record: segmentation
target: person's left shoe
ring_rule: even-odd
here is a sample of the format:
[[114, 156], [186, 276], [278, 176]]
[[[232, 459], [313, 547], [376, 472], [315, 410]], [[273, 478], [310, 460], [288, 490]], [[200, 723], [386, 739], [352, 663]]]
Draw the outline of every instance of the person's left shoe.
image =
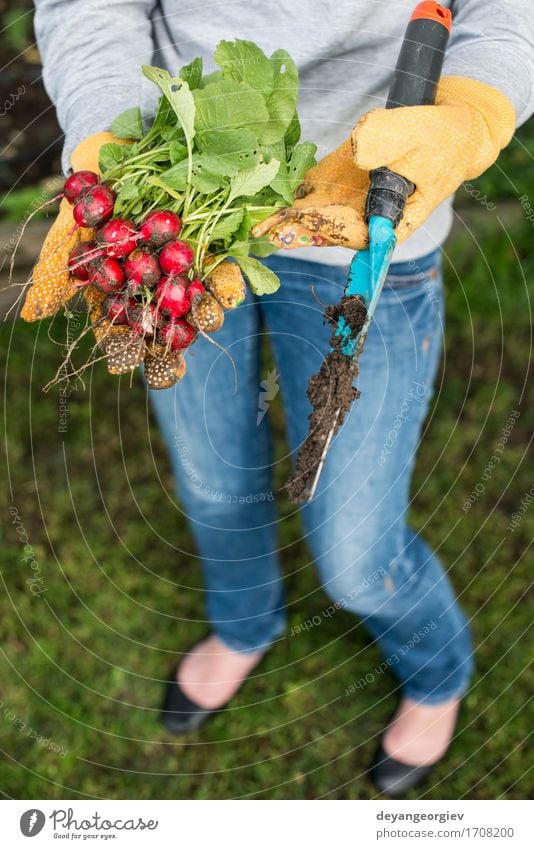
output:
[[401, 796], [411, 789], [425, 782], [434, 766], [443, 758], [452, 740], [456, 725], [460, 700], [456, 698], [438, 705], [427, 705], [404, 698], [391, 724], [387, 728], [375, 757], [371, 770], [371, 779], [379, 791], [385, 795], [393, 797]]
[[241, 653], [229, 649], [216, 635], [212, 634], [189, 651], [177, 669], [172, 672], [167, 683], [161, 715], [161, 719], [166, 728], [175, 735], [185, 734], [200, 728], [213, 716], [225, 708], [263, 656], [263, 652]]
[[431, 772], [434, 765], [422, 766], [412, 766], [401, 762], [387, 755], [381, 744], [375, 756], [371, 772], [371, 777], [374, 784], [379, 791], [386, 796], [395, 797], [402, 796], [411, 789], [423, 783]]
[[167, 730], [176, 735], [182, 735], [196, 730], [205, 724], [211, 717], [224, 708], [225, 705], [215, 709], [205, 708], [188, 698], [176, 681], [176, 669], [174, 669], [167, 683], [161, 715], [161, 719]]

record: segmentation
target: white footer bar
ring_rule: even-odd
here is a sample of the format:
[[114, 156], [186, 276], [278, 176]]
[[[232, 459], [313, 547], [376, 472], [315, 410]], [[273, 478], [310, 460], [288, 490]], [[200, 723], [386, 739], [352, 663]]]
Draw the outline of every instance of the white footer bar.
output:
[[341, 849], [367, 849], [372, 846], [400, 849], [430, 849], [442, 847], [510, 847], [528, 849], [534, 848], [533, 805], [527, 801], [317, 801], [233, 801], [151, 800], [83, 801], [1, 801], [2, 847], [56, 847], [68, 844], [127, 847], [133, 846], [158, 847], [175, 846], [198, 849], [332, 849], [336, 843]]

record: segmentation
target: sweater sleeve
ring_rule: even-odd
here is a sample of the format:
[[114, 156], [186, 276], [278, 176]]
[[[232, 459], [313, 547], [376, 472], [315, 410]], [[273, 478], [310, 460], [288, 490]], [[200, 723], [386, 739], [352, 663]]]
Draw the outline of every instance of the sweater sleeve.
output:
[[451, 6], [453, 14], [453, 24], [451, 38], [445, 59], [443, 74], [470, 77], [493, 86], [508, 97], [515, 109], [517, 126], [525, 122], [534, 111], [534, 19], [531, 0], [453, 0]]
[[150, 15], [156, 3], [150, 0], [41, 0], [34, 0], [35, 12], [34, 25], [37, 42], [42, 60], [44, 85], [57, 110], [58, 120], [65, 134], [62, 163], [65, 174], [70, 168], [70, 153], [80, 141], [93, 133], [108, 129], [114, 117], [125, 109], [140, 105], [143, 77], [139, 66], [151, 63], [154, 48]]

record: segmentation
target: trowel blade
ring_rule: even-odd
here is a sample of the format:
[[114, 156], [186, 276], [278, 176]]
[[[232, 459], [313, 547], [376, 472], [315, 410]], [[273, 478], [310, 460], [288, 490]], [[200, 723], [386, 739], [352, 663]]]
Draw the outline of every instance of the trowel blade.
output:
[[[396, 242], [395, 232], [392, 224], [388, 219], [378, 216], [372, 216], [369, 222], [369, 248], [355, 254], [350, 266], [345, 295], [362, 295], [367, 311], [365, 322], [356, 337], [351, 338], [350, 330], [343, 317], [340, 317], [335, 334], [344, 336], [346, 342], [342, 349], [344, 354], [354, 359], [354, 368], [374, 314], [387, 274]], [[336, 427], [340, 412], [338, 409], [335, 414], [329, 430], [322, 454], [312, 481], [305, 491], [303, 500], [310, 501], [314, 496], [326, 458]]]

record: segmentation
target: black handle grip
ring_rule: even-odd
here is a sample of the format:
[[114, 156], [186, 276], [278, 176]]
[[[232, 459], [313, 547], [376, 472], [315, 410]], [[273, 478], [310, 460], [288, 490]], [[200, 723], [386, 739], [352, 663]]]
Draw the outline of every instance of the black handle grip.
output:
[[[405, 33], [387, 100], [386, 109], [420, 105], [430, 105], [434, 103], [437, 85], [439, 81], [450, 30], [451, 12], [438, 4], [426, 0], [416, 7]], [[366, 202], [366, 219], [376, 214], [388, 218], [395, 228], [402, 218], [407, 199], [416, 188], [413, 183], [385, 167], [371, 171], [371, 183]]]

